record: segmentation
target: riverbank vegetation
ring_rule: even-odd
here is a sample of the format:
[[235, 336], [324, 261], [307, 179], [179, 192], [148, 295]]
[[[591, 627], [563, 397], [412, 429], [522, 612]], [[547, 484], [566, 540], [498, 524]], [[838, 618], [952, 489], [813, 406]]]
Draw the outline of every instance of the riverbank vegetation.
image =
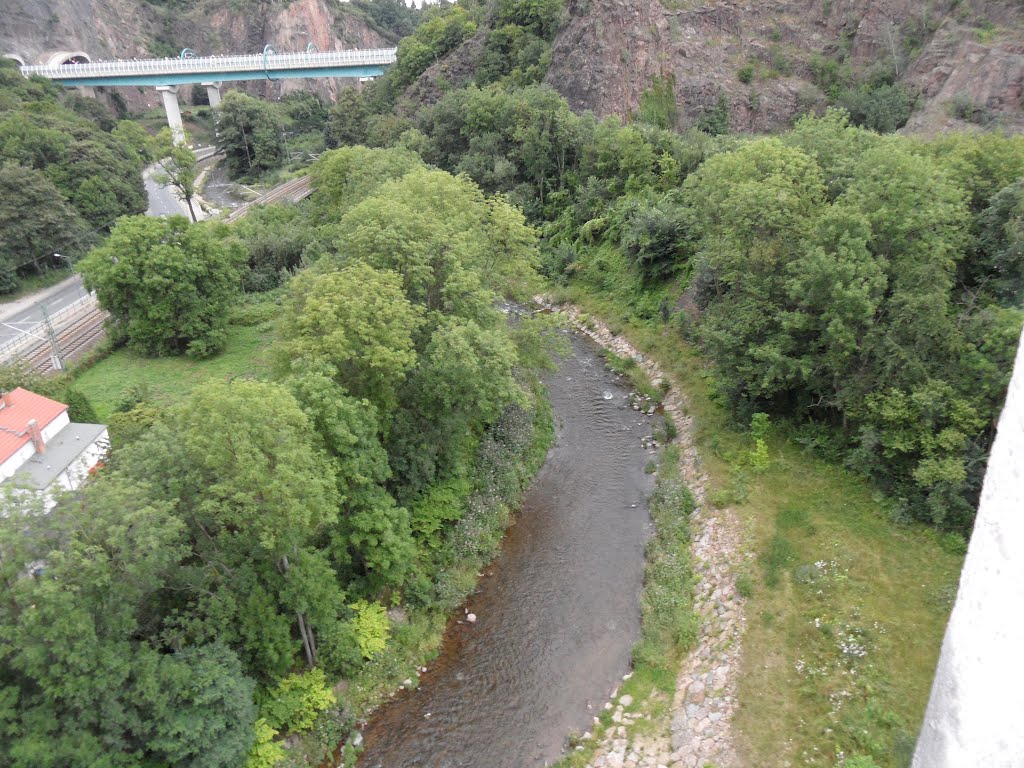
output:
[[918, 723], [976, 502], [1022, 319], [1020, 241], [1024, 139], [994, 134], [926, 138], [885, 136], [854, 125], [843, 110], [808, 116], [776, 138], [742, 137], [716, 130], [666, 131], [652, 108], [629, 123], [574, 114], [552, 90], [506, 79], [497, 85], [451, 89], [414, 114], [400, 105], [394, 114], [376, 86], [360, 100], [367, 121], [388, 122], [371, 140], [413, 150], [435, 166], [468, 175], [488, 192], [506, 194], [542, 229], [542, 268], [551, 280], [613, 328], [641, 335], [697, 394], [701, 446], [712, 469], [712, 502], [741, 510], [755, 555], [737, 586], [751, 596], [751, 645], [741, 695], [740, 738], [752, 764], [775, 764], [780, 756], [826, 766], [858, 754], [883, 766], [904, 765]]
[[[0, 605], [2, 754], [11, 766], [88, 765], [101, 756], [111, 765], [272, 765], [282, 756], [279, 732], [294, 735], [291, 759], [313, 764], [331, 753], [359, 714], [408, 676], [438, 642], [445, 617], [473, 586], [478, 568], [492, 557], [518, 495], [543, 458], [551, 432], [548, 411], [531, 371], [546, 364], [547, 320], [539, 318], [510, 327], [496, 299], [528, 297], [536, 287], [537, 234], [505, 200], [487, 197], [472, 182], [429, 169], [408, 151], [347, 149], [324, 158], [317, 170], [318, 193], [309, 205], [280, 213], [310, 228], [300, 264], [267, 267], [285, 252], [273, 229], [256, 224], [229, 231], [219, 224], [123, 219], [105, 245], [82, 262], [85, 279], [112, 313], [112, 337], [131, 345], [83, 371], [80, 381], [112, 415], [114, 451], [101, 475], [46, 516], [38, 516], [27, 497], [7, 496], [0, 531], [0, 567], [10, 599]], [[210, 268], [227, 323], [192, 296]], [[111, 387], [127, 354], [140, 363], [114, 403]], [[274, 292], [242, 302], [241, 286]], [[138, 301], [152, 285], [166, 286], [161, 296]]]
[[[899, 517], [897, 503], [851, 471], [814, 455], [813, 448], [798, 441], [792, 428], [774, 423], [763, 438], [765, 462], [753, 460], [759, 449], [752, 431], [737, 424], [716, 396], [713, 371], [697, 349], [679, 339], [676, 329], [656, 321], [637, 321], [620, 301], [571, 285], [557, 294], [595, 317], [615, 319], [616, 328], [678, 382], [687, 397], [695, 446], [711, 484], [706, 493], [711, 504], [734, 509], [742, 520], [747, 560], [735, 573], [737, 588], [747, 599], [738, 705], [733, 732], [744, 759], [752, 765], [773, 765], [782, 760], [830, 768], [859, 753], [883, 768], [907, 765], [925, 705], [945, 625], [955, 592], [963, 553], [963, 540]], [[650, 684], [643, 690], [624, 688], [639, 698], [650, 693]]]

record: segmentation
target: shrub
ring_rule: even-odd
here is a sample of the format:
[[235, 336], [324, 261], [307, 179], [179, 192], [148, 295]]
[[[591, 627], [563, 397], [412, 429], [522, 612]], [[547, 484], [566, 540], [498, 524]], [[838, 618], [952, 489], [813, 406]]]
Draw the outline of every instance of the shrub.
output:
[[940, 540], [940, 546], [946, 553], [957, 555], [964, 555], [967, 550], [967, 542], [961, 534], [955, 532], [951, 532], [943, 535]]
[[741, 83], [748, 84], [753, 81], [755, 70], [753, 63], [749, 63], [739, 69], [737, 76]]
[[267, 723], [266, 719], [260, 717], [254, 725], [255, 735], [255, 740], [245, 764], [245, 768], [272, 768], [285, 758], [285, 752], [281, 743], [274, 740], [278, 732]]
[[702, 112], [696, 123], [696, 127], [699, 131], [714, 136], [727, 134], [730, 129], [730, 111], [728, 101], [724, 94], [720, 94], [715, 106]]
[[292, 733], [308, 731], [314, 726], [319, 713], [336, 704], [336, 697], [327, 685], [323, 669], [315, 668], [304, 673], [294, 674], [283, 679], [273, 688], [263, 694], [260, 709], [261, 718], [267, 727], [275, 731], [285, 730]]
[[752, 577], [748, 574], [740, 574], [736, 579], [735, 583], [737, 592], [741, 596], [748, 599], [754, 594], [754, 583]]
[[956, 95], [950, 103], [950, 108], [952, 113], [956, 118], [979, 125], [987, 125], [993, 121], [994, 117], [992, 111], [985, 106], [976, 104], [969, 95], [961, 93]]
[[390, 634], [390, 626], [385, 607], [378, 603], [369, 603], [364, 600], [359, 600], [350, 606], [355, 613], [352, 622], [358, 646], [364, 657], [369, 659], [382, 652], [386, 647]]
[[905, 125], [913, 109], [914, 99], [908, 90], [900, 84], [863, 84], [857, 88], [844, 90], [837, 99], [837, 104], [848, 111], [854, 124], [882, 133], [890, 133]]

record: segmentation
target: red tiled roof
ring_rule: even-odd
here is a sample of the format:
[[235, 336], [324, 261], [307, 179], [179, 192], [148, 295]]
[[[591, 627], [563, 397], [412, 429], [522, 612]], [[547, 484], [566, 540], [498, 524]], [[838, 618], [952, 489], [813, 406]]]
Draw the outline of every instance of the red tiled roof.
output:
[[0, 409], [0, 463], [5, 462], [30, 440], [27, 427], [29, 421], [35, 419], [41, 431], [63, 412], [67, 410], [68, 406], [19, 387], [7, 393], [5, 400], [9, 403]]

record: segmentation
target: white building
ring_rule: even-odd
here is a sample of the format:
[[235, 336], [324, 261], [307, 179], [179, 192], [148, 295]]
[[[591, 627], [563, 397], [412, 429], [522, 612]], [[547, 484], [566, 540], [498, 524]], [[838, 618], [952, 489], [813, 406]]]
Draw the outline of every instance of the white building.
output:
[[109, 449], [109, 439], [106, 425], [71, 423], [68, 413], [68, 406], [19, 387], [0, 396], [0, 483], [43, 495], [47, 510], [54, 506], [56, 496], [60, 491], [77, 489], [91, 472], [105, 457]]

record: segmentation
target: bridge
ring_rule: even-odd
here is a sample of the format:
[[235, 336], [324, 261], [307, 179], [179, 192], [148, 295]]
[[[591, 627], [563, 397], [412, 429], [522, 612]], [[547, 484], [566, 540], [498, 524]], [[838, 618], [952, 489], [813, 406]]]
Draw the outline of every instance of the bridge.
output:
[[183, 130], [177, 98], [177, 88], [184, 84], [201, 84], [207, 87], [211, 105], [216, 106], [220, 101], [220, 84], [226, 81], [327, 77], [369, 78], [379, 76], [396, 61], [396, 48], [361, 50], [320, 51], [311, 44], [304, 53], [279, 53], [269, 44], [259, 54], [216, 56], [195, 56], [190, 49], [183, 50], [179, 58], [136, 60], [89, 61], [84, 53], [57, 56], [45, 65], [20, 66], [24, 76], [40, 76], [70, 87], [91, 88], [97, 86], [155, 86], [162, 96], [169, 123], [175, 136], [180, 140]]

